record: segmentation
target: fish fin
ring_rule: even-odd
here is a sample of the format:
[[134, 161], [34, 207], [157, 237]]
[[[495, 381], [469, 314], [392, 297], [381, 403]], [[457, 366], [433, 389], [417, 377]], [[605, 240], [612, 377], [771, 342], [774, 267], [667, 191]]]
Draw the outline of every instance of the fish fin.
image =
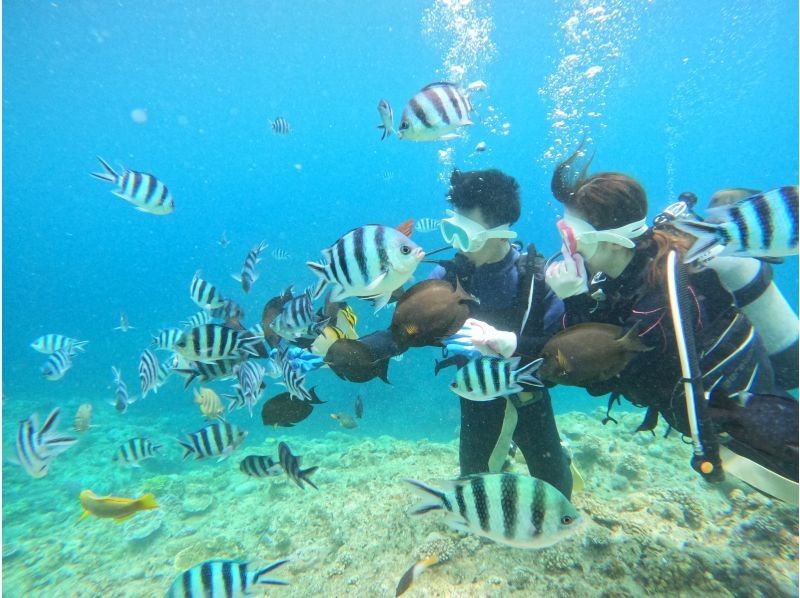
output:
[[376, 313], [388, 304], [392, 296], [392, 293], [387, 293], [376, 297], [374, 301], [374, 313]]
[[415, 219], [411, 218], [394, 227], [400, 232], [409, 238], [413, 235], [414, 220]]
[[109, 182], [116, 183], [119, 177], [119, 176], [113, 169], [104, 159], [99, 156], [96, 157], [100, 162], [103, 168], [104, 172], [100, 173], [90, 173], [90, 175], [101, 180], [104, 180]]
[[617, 340], [626, 351], [645, 352], [654, 349], [654, 347], [649, 347], [642, 342], [639, 336], [640, 323], [638, 320], [621, 338]]
[[719, 232], [721, 228], [719, 224], [689, 220], [677, 220], [670, 222], [674, 227], [683, 232], [692, 235], [697, 239], [685, 255], [683, 259], [684, 263], [689, 263], [695, 260], [700, 256], [714, 247], [721, 244], [721, 240]]
[[[424, 514], [434, 510], [446, 510], [445, 504], [446, 498], [445, 492], [419, 481], [411, 479], [404, 479], [405, 482], [411, 485], [415, 492], [423, 501], [416, 505], [410, 513], [414, 515]], [[435, 497], [435, 502], [430, 498]]]
[[538, 370], [543, 361], [543, 358], [539, 358], [533, 361], [519, 369], [515, 371], [515, 376], [516, 382], [528, 383], [537, 386], [543, 386], [542, 382], [533, 375]]
[[585, 482], [582, 476], [576, 466], [573, 458], [570, 463], [570, 470], [572, 478], [573, 483], [572, 490], [574, 492], [582, 492], [585, 488]]
[[275, 585], [288, 585], [288, 582], [281, 580], [263, 578], [263, 576], [288, 562], [290, 559], [283, 559], [274, 562], [261, 568], [254, 572], [252, 579], [252, 584]]
[[333, 289], [331, 293], [331, 297], [333, 301], [340, 301], [345, 299], [351, 296], [344, 288], [337, 284], [331, 285]]
[[147, 493], [138, 499], [139, 506], [143, 509], [153, 509], [160, 508], [156, 502], [155, 497], [153, 493]]
[[[436, 139], [436, 140], [441, 141], [448, 141], [457, 139], [461, 139], [463, 137], [460, 135], [455, 133], [451, 133], [449, 134], [443, 135], [437, 138]], [[468, 124], [472, 124], [471, 122]]]
[[[307, 483], [317, 490], [320, 489], [310, 480], [310, 476], [320, 468], [318, 466], [314, 466], [303, 470], [298, 471], [298, 478]], [[299, 465], [299, 459], [298, 462]]]
[[[370, 283], [366, 288], [367, 291], [373, 291], [384, 281], [388, 274], [388, 270], [382, 272], [373, 280]], [[388, 302], [388, 296], [386, 301]], [[389, 297], [391, 294], [389, 292]]]
[[91, 513], [87, 510], [83, 510], [82, 514], [80, 516], [76, 522], [76, 524], [79, 523], [85, 519], [90, 516]]
[[404, 573], [397, 585], [395, 596], [399, 596], [406, 592], [425, 570], [429, 567], [439, 562], [439, 558], [436, 554], [416, 562]]
[[242, 279], [240, 275], [231, 273], [231, 276], [234, 280], [240, 283], [242, 282]]
[[179, 440], [178, 441], [185, 453], [181, 456], [184, 461], [187, 457], [196, 452], [193, 446], [183, 441]]

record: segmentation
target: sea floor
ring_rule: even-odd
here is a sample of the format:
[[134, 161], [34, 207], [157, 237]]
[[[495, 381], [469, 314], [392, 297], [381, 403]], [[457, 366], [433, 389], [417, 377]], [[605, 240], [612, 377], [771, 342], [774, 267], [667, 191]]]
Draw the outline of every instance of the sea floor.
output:
[[[404, 441], [385, 436], [366, 438], [343, 430], [315, 438], [293, 435], [289, 442], [294, 452], [304, 457], [303, 466], [320, 466], [313, 478], [319, 487], [302, 490], [284, 476], [264, 480], [248, 478], [238, 470], [239, 459], [250, 453], [277, 454], [277, 438], [266, 439], [260, 446], [248, 443], [226, 461], [193, 464], [148, 462], [142, 468], [109, 471], [110, 444], [83, 441], [72, 449], [76, 473], [33, 480], [12, 464], [4, 467], [2, 596], [105, 597], [162, 596], [180, 571], [208, 558], [238, 558], [264, 564], [283, 557], [292, 560], [273, 574], [291, 584], [266, 590], [270, 596], [392, 596], [399, 579], [415, 560], [435, 553], [443, 562], [423, 572], [406, 596], [716, 596], [798, 596], [798, 510], [780, 504], [736, 482], [711, 487], [689, 468], [690, 448], [676, 436], [633, 434], [642, 414], [622, 413], [618, 425], [600, 423], [604, 410], [593, 413], [559, 414], [559, 427], [585, 480], [585, 490], [573, 494], [573, 503], [588, 516], [586, 525], [573, 537], [542, 551], [511, 548], [448, 530], [438, 512], [413, 517], [406, 512], [417, 500], [402, 479], [411, 477], [427, 481], [457, 476], [457, 442]], [[91, 517], [78, 523], [81, 511], [76, 495], [92, 482], [94, 492], [130, 496], [153, 491], [160, 506], [120, 524]], [[524, 465], [514, 464], [514, 471], [525, 472]]]

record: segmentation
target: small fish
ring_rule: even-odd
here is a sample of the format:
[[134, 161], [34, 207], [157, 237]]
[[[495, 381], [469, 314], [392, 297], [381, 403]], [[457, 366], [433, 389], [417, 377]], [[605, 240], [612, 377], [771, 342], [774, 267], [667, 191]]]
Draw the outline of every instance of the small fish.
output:
[[348, 338], [342, 330], [335, 326], [325, 326], [318, 337], [314, 341], [309, 349], [311, 352], [324, 358], [331, 345], [338, 340]]
[[440, 562], [441, 558], [440, 556], [434, 554], [416, 562], [404, 573], [397, 585], [395, 595], [396, 597], [400, 596], [406, 592], [426, 569]]
[[88, 403], [85, 403], [80, 405], [74, 418], [73, 426], [76, 432], [85, 433], [91, 426], [93, 411], [92, 405]]
[[247, 431], [243, 429], [224, 421], [216, 421], [195, 432], [185, 434], [189, 442], [178, 441], [184, 451], [183, 457], [184, 461], [189, 455], [194, 455], [196, 460], [200, 460], [212, 457], [219, 456], [218, 462], [225, 460], [241, 444], [247, 435]]
[[126, 313], [122, 312], [120, 316], [120, 326], [114, 328], [114, 330], [119, 330], [123, 333], [136, 328], [129, 324], [128, 317]]
[[361, 395], [357, 395], [355, 400], [354, 411], [356, 418], [360, 419], [363, 418], [363, 410], [364, 412], [363, 401]]
[[220, 399], [216, 392], [209, 388], [202, 388], [194, 390], [194, 402], [199, 405], [200, 410], [204, 417], [208, 419], [216, 419], [222, 417], [224, 410]]
[[66, 348], [55, 351], [51, 354], [41, 368], [41, 371], [44, 378], [50, 381], [55, 381], [60, 380], [73, 365], [72, 359], [76, 354], [72, 348]]
[[690, 263], [717, 246], [724, 247], [718, 255], [761, 257], [780, 257], [798, 254], [798, 221], [798, 186], [786, 186], [742, 199], [733, 204], [711, 208], [706, 211], [706, 221], [683, 219], [674, 220], [670, 223], [680, 230], [696, 237], [696, 241], [686, 254], [683, 262]]
[[291, 479], [302, 489], [304, 489], [303, 482], [307, 483], [318, 490], [318, 487], [310, 480], [310, 476], [320, 468], [316, 466], [301, 470], [300, 468], [302, 457], [293, 455], [288, 445], [284, 442], [279, 442], [279, 460], [281, 465], [288, 476]]
[[469, 91], [483, 91], [487, 89], [488, 85], [484, 81], [480, 80], [476, 80], [468, 84], [466, 88]]
[[253, 408], [258, 402], [267, 384], [263, 380], [265, 373], [265, 369], [259, 364], [253, 361], [246, 361], [235, 366], [234, 371], [237, 377], [237, 383], [234, 387], [236, 391], [236, 395], [225, 395], [230, 401], [228, 407], [228, 411], [247, 407], [250, 417], [253, 415]]
[[275, 134], [282, 135], [287, 135], [291, 133], [291, 127], [289, 122], [285, 118], [281, 117], [277, 117], [275, 120], [270, 121], [272, 130]]
[[326, 263], [307, 262], [307, 266], [321, 279], [314, 297], [319, 297], [329, 284], [334, 290], [331, 296], [331, 301], [341, 301], [351, 296], [375, 299], [375, 312], [387, 304], [395, 291], [409, 280], [425, 255], [424, 251], [406, 235], [411, 235], [413, 221], [408, 221], [401, 226], [402, 230], [376, 225], [366, 225], [349, 232], [323, 251]]
[[46, 334], [35, 339], [30, 345], [33, 349], [41, 353], [50, 354], [63, 349], [69, 349], [76, 351], [85, 352], [85, 347], [88, 341], [82, 341], [59, 334]]
[[237, 327], [241, 327], [240, 321], [245, 318], [245, 312], [241, 305], [231, 299], [224, 299], [222, 306], [211, 310], [210, 313], [211, 318], [223, 321], [230, 326]]
[[487, 145], [485, 141], [481, 141], [474, 147], [474, 152], [478, 153], [482, 153], [487, 149]]
[[337, 421], [343, 428], [348, 429], [352, 429], [357, 427], [357, 423], [353, 417], [348, 414], [344, 413], [330, 413], [331, 418]]
[[283, 379], [279, 384], [285, 386], [292, 397], [302, 401], [312, 401], [313, 387], [310, 391], [305, 388], [305, 377], [298, 369], [294, 368], [290, 360], [281, 358], [281, 364]]
[[377, 108], [381, 119], [381, 124], [377, 126], [379, 129], [383, 129], [381, 140], [383, 140], [395, 132], [393, 124], [393, 111], [388, 101], [384, 99], [381, 99], [378, 104]]
[[130, 405], [134, 403], [136, 399], [129, 396], [126, 384], [122, 378], [120, 370], [113, 366], [112, 367], [112, 371], [114, 378], [114, 384], [116, 385], [115, 394], [115, 399], [109, 403], [114, 406], [120, 414], [124, 414]]
[[342, 339], [331, 345], [323, 360], [337, 376], [345, 380], [359, 383], [368, 381], [377, 377], [388, 383], [388, 358], [377, 360], [370, 347], [361, 341], [350, 339]]
[[124, 464], [130, 465], [134, 467], [140, 467], [139, 463], [146, 459], [159, 456], [159, 452], [164, 446], [153, 443], [150, 439], [139, 437], [135, 437], [127, 441], [118, 448], [112, 460]]
[[124, 169], [121, 175], [115, 172], [108, 163], [98, 156], [104, 172], [99, 173], [89, 173], [94, 177], [115, 184], [117, 188], [111, 192], [118, 197], [132, 204], [137, 210], [156, 215], [166, 215], [174, 212], [174, 200], [165, 184], [150, 174]]
[[430, 141], [449, 140], [461, 137], [456, 132], [460, 127], [472, 125], [469, 114], [473, 109], [467, 96], [456, 85], [447, 82], [431, 83], [425, 87], [413, 96], [404, 110], [400, 125], [397, 134], [399, 138], [414, 141]]
[[131, 517], [140, 511], [158, 508], [153, 493], [147, 493], [137, 499], [110, 496], [100, 497], [96, 495], [90, 490], [85, 490], [80, 493], [79, 498], [83, 511], [79, 521], [91, 515], [101, 518], [112, 518], [117, 522], [121, 522]]
[[416, 220], [414, 230], [419, 233], [425, 234], [433, 232], [438, 231], [440, 227], [440, 220], [432, 218], [427, 217]]
[[284, 427], [292, 427], [296, 424], [306, 419], [312, 412], [315, 405], [325, 403], [317, 397], [313, 387], [310, 392], [311, 397], [310, 401], [297, 400], [292, 398], [289, 392], [282, 393], [266, 401], [262, 408], [262, 421], [265, 426]]
[[537, 386], [542, 386], [541, 382], [533, 376], [543, 359], [536, 360], [518, 369], [520, 358], [519, 356], [508, 359], [488, 356], [483, 356], [469, 362], [456, 373], [456, 378], [450, 387], [453, 392], [466, 399], [476, 401], [488, 401], [500, 397], [524, 391], [520, 383], [525, 383]]
[[200, 307], [206, 309], [214, 309], [223, 306], [224, 299], [215, 286], [201, 278], [200, 277], [200, 271], [196, 271], [190, 285], [190, 296], [195, 303]]
[[[271, 330], [283, 338], [294, 341], [307, 335], [308, 331], [314, 329], [319, 322], [314, 311], [310, 288], [306, 290], [303, 294], [292, 298], [284, 304], [280, 312], [272, 321], [269, 326]], [[313, 332], [312, 338], [316, 337], [319, 332]]]
[[145, 398], [150, 390], [157, 393], [160, 373], [160, 364], [155, 354], [150, 349], [145, 349], [140, 357], [138, 368], [139, 380], [142, 393], [142, 398]]
[[271, 253], [272, 256], [275, 260], [280, 261], [286, 260], [290, 257], [289, 253], [285, 250], [281, 248], [274, 248]]
[[212, 316], [210, 312], [204, 309], [203, 309], [181, 322], [182, 326], [186, 328], [196, 328], [209, 323], [212, 323]]
[[240, 275], [232, 274], [233, 278], [242, 285], [243, 290], [246, 294], [259, 277], [255, 270], [256, 265], [260, 262], [260, 255], [268, 246], [266, 241], [262, 241], [257, 245], [252, 247], [246, 256]]
[[167, 592], [165, 598], [202, 598], [223, 597], [240, 598], [253, 595], [260, 589], [263, 594], [263, 589], [255, 586], [274, 585], [289, 585], [285, 581], [267, 578], [265, 575], [286, 563], [288, 559], [280, 560], [261, 568], [254, 569], [246, 562], [219, 559], [205, 561], [198, 564], [178, 575]]
[[230, 360], [221, 360], [210, 363], [205, 363], [197, 361], [191, 361], [173, 370], [173, 371], [186, 377], [183, 388], [187, 388], [196, 379], [202, 382], [206, 382], [214, 380], [225, 380], [235, 378], [234, 368], [240, 362], [239, 358]]
[[253, 455], [249, 455], [240, 462], [239, 469], [248, 476], [260, 478], [277, 476], [283, 474], [283, 469], [280, 463], [276, 463], [271, 456]]
[[525, 475], [503, 473], [472, 475], [438, 484], [442, 488], [436, 488], [414, 480], [406, 480], [425, 500], [412, 510], [412, 514], [422, 514], [435, 510], [441, 510], [447, 513], [446, 521], [453, 529], [485, 537], [496, 542], [520, 548], [543, 548], [554, 544], [576, 532], [583, 520], [582, 516], [560, 491], [545, 481]]
[[174, 346], [176, 352], [189, 361], [197, 361], [206, 363], [244, 357], [248, 355], [258, 355], [254, 347], [258, 339], [240, 331], [225, 326], [213, 324], [207, 324], [186, 331], [179, 337]]
[[161, 330], [157, 335], [152, 336], [152, 340], [151, 344], [155, 350], [161, 350], [174, 351], [175, 344], [179, 339], [183, 332], [180, 328], [169, 328]]
[[230, 244], [230, 240], [227, 238], [226, 231], [223, 231], [223, 232], [219, 240], [218, 239], [218, 243], [223, 249], [226, 248]]
[[16, 449], [17, 461], [29, 475], [35, 478], [41, 478], [47, 475], [50, 464], [60, 454], [76, 443], [78, 438], [62, 435], [56, 430], [60, 413], [60, 408], [54, 408], [40, 428], [38, 414], [34, 412], [28, 419], [20, 421], [16, 439]]

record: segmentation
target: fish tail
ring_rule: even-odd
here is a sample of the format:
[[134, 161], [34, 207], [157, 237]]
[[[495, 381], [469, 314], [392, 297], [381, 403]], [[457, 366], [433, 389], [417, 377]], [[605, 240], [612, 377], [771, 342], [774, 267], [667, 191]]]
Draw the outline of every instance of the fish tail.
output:
[[[437, 489], [415, 480], [410, 479], [406, 479], [405, 482], [411, 485], [422, 498], [426, 501], [415, 506], [411, 513], [415, 515], [422, 514], [435, 510], [440, 510], [445, 509], [445, 502], [447, 499], [445, 493]], [[438, 500], [431, 502], [430, 497], [433, 496]]]
[[526, 383], [538, 386], [543, 386], [542, 382], [533, 374], [539, 369], [543, 361], [543, 357], [538, 359], [533, 361], [514, 372], [515, 376], [514, 376], [516, 383]]
[[96, 178], [110, 182], [116, 183], [119, 177], [119, 176], [108, 163], [99, 156], [97, 158], [100, 162], [105, 172], [97, 173], [90, 173], [90, 175]]
[[182, 458], [184, 460], [189, 456], [195, 453], [195, 448], [191, 445], [183, 441], [178, 440], [179, 444], [180, 444], [184, 451]]
[[684, 263], [689, 263], [695, 260], [700, 256], [714, 247], [720, 244], [720, 225], [712, 223], [689, 220], [675, 220], [671, 224], [681, 231], [696, 237], [696, 241], [687, 252], [684, 258]]
[[310, 485], [318, 490], [320, 489], [310, 480], [310, 475], [316, 472], [319, 468], [318, 466], [314, 466], [303, 470], [299, 470], [297, 475], [298, 479], [308, 483]]
[[156, 503], [155, 496], [151, 493], [147, 493], [138, 500], [139, 506], [143, 509], [154, 509], [158, 508], [158, 504]]
[[278, 585], [288, 585], [287, 581], [265, 578], [263, 576], [288, 562], [290, 559], [281, 559], [283, 560], [276, 561], [262, 568], [259, 568], [253, 575], [253, 584]]
[[314, 287], [311, 295], [313, 300], [316, 300], [321, 297], [328, 284], [328, 276], [326, 272], [326, 268], [324, 265], [314, 262], [306, 262], [307, 265], [319, 279]]
[[396, 592], [395, 596], [399, 596], [406, 592], [424, 571], [431, 566], [439, 562], [439, 556], [433, 555], [416, 562], [407, 570], [401, 578], [396, 588]]

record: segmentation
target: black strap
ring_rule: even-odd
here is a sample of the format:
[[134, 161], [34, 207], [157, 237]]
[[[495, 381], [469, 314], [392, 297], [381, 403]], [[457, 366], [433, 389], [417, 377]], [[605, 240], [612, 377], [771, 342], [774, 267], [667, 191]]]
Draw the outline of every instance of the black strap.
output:
[[759, 298], [766, 290], [772, 282], [772, 268], [767, 262], [760, 262], [760, 267], [756, 276], [743, 287], [733, 292], [733, 296], [738, 307], [742, 308], [750, 304]]

